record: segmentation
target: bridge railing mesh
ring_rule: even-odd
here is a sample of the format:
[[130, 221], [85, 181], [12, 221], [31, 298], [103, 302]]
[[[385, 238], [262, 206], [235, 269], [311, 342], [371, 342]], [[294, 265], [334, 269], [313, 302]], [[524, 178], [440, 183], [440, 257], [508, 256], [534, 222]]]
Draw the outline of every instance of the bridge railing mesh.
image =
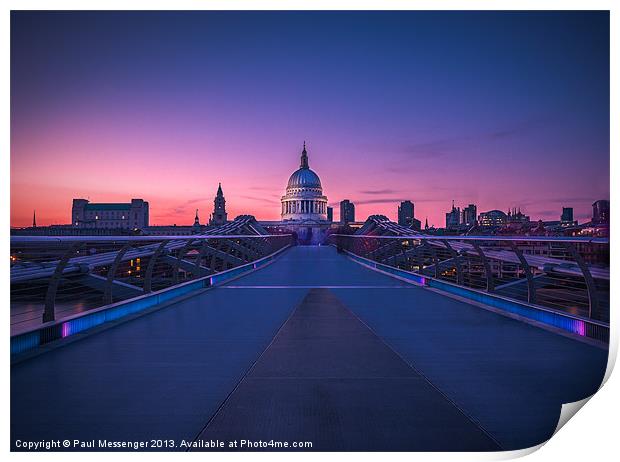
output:
[[494, 294], [521, 302], [554, 310], [581, 318], [609, 324], [609, 240], [584, 238], [489, 237], [429, 236], [379, 236], [334, 234], [330, 236], [330, 243], [343, 250], [377, 263], [401, 269], [431, 279], [447, 282], [481, 292]]
[[11, 330], [13, 334], [36, 328], [43, 323], [82, 313], [90, 310], [164, 289], [194, 279], [206, 277], [256, 261], [275, 252], [292, 243], [292, 235], [196, 235], [173, 237], [167, 236], [45, 237], [11, 237], [10, 273], [11, 281]]

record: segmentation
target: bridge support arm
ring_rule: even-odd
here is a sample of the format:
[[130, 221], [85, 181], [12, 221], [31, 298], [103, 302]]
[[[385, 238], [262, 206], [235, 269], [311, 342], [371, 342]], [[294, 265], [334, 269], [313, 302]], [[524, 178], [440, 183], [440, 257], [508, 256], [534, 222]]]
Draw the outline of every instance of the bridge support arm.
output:
[[434, 276], [437, 280], [439, 273], [438, 274], [439, 269], [438, 266], [439, 260], [438, 258], [436, 249], [426, 241], [425, 242], [425, 246], [430, 249], [431, 254], [433, 259], [434, 271]]
[[595, 283], [587, 264], [577, 250], [573, 243], [566, 244], [566, 248], [573, 258], [579, 267], [585, 280], [588, 293], [589, 305], [589, 310], [588, 314], [590, 319], [599, 319], [599, 302]]
[[109, 304], [113, 302], [112, 290], [112, 286], [117, 269], [122, 260], [125, 253], [132, 247], [130, 243], [126, 243], [118, 252], [113, 262], [108, 271], [104, 294], [104, 303]]
[[69, 261], [84, 244], [79, 242], [71, 245], [59, 261], [49, 282], [45, 300], [45, 304], [42, 323], [50, 322], [55, 320], [55, 299], [59, 283], [64, 270]]
[[534, 280], [530, 265], [528, 263], [522, 252], [518, 247], [514, 241], [509, 241], [512, 250], [518, 258], [525, 273], [527, 281], [528, 293], [528, 302], [534, 304], [536, 303], [536, 289]]
[[441, 241], [451, 254], [455, 263], [455, 267], [457, 272], [457, 284], [462, 285], [463, 285], [463, 274], [462, 269], [460, 264], [459, 255], [449, 243], [447, 240], [442, 240], [444, 241]]
[[173, 284], [177, 284], [179, 279], [178, 270], [179, 270], [179, 266], [181, 262], [184, 258], [190, 247], [196, 240], [195, 238], [190, 238], [187, 242], [178, 252], [177, 257], [176, 255], [177, 260], [173, 263]]
[[155, 251], [148, 262], [144, 285], [144, 292], [148, 293], [152, 291], [152, 277], [155, 265], [157, 260], [162, 253], [164, 249], [168, 242], [164, 240], [160, 244]]
[[494, 292], [494, 283], [492, 270], [488, 260], [482, 249], [478, 243], [474, 242], [473, 241], [472, 246], [476, 251], [482, 260], [485, 272], [486, 284], [486, 292]]

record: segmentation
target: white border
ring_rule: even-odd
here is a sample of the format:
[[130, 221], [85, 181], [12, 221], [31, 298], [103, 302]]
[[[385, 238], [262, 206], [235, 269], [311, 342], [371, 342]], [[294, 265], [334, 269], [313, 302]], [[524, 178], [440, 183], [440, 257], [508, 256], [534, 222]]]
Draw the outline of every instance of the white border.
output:
[[[611, 179], [612, 233], [617, 229], [618, 215], [618, 191], [620, 179], [617, 168], [619, 125], [618, 83], [620, 76], [618, 70], [619, 6], [617, 1], [537, 0], [506, 1], [502, 0], [438, 0], [414, 1], [384, 0], [380, 2], [364, 0], [287, 0], [254, 1], [248, 0], [209, 1], [189, 0], [165, 1], [161, 0], [144, 1], [128, 0], [89, 1], [67, 0], [49, 1], [39, 0], [3, 1], [4, 9], [0, 30], [1, 41], [2, 79], [3, 96], [2, 127], [3, 148], [2, 163], [3, 180], [0, 184], [6, 206], [0, 224], [5, 237], [2, 241], [2, 254], [9, 255], [9, 233], [10, 183], [9, 179], [10, 121], [10, 19], [9, 10], [14, 9], [126, 9], [195, 10], [199, 9], [230, 10], [244, 9], [263, 10], [285, 9], [294, 10], [331, 10], [340, 9], [387, 10], [409, 9], [428, 10], [551, 10], [594, 9], [611, 11], [611, 112], [610, 125], [617, 128], [611, 130]], [[529, 457], [531, 461], [551, 458], [567, 461], [606, 460], [617, 451], [616, 413], [619, 409], [620, 381], [614, 376], [579, 413], [579, 417], [572, 420], [539, 451]], [[386, 455], [391, 458], [409, 461], [413, 458], [428, 460], [498, 460], [521, 456], [533, 451], [526, 450], [509, 453], [397, 453]], [[9, 373], [9, 354], [4, 354], [5, 363], [2, 387], [2, 402], [5, 410], [1, 428], [5, 452], [9, 450]], [[616, 318], [617, 287], [612, 283], [611, 301], [612, 311], [610, 353], [613, 364], [617, 354], [618, 339], [617, 330], [613, 329]], [[109, 458], [109, 453], [71, 453], [49, 453], [43, 457], [59, 460], [91, 458], [104, 461]], [[9, 265], [1, 265], [0, 285], [5, 308], [8, 313], [9, 287]], [[252, 453], [251, 458], [268, 461], [293, 457], [289, 453]], [[136, 453], [133, 457], [145, 460], [163, 460], [179, 455], [168, 453]], [[195, 454], [186, 455], [193, 458], [238, 459], [249, 454]], [[360, 453], [353, 456], [362, 460], [374, 460], [387, 456], [379, 453]], [[620, 250], [612, 244], [611, 249], [612, 269], [620, 254]], [[32, 453], [11, 453], [10, 458], [21, 459], [32, 457]], [[317, 456], [311, 453], [296, 453], [294, 457], [307, 460]], [[7, 340], [10, 336], [9, 323], [2, 323]], [[319, 456], [337, 459], [343, 456], [323, 454]]]

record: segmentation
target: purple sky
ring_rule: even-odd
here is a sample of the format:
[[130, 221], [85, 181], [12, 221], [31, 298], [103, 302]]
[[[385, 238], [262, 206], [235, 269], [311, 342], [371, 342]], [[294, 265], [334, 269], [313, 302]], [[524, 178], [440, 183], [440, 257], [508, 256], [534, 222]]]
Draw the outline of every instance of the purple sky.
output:
[[278, 219], [287, 178], [298, 166], [302, 141], [307, 140], [311, 167], [320, 175], [330, 204], [346, 198], [355, 202], [358, 221], [378, 212], [395, 219], [398, 202], [409, 198], [416, 204], [416, 218], [442, 227], [453, 198], [458, 206], [476, 203], [479, 211], [517, 206], [533, 218], [559, 219], [562, 206], [574, 206], [576, 218], [584, 222], [591, 216], [591, 202], [609, 197], [609, 17], [607, 12], [494, 13], [490, 12], [313, 12], [42, 13], [20, 12], [11, 14], [11, 225], [29, 225], [35, 208], [39, 224], [69, 223], [72, 197], [85, 197], [106, 203], [140, 196], [151, 203], [151, 224], [191, 224], [197, 207], [203, 222], [208, 218], [218, 182], [222, 182], [230, 217], [247, 212], [261, 219]]

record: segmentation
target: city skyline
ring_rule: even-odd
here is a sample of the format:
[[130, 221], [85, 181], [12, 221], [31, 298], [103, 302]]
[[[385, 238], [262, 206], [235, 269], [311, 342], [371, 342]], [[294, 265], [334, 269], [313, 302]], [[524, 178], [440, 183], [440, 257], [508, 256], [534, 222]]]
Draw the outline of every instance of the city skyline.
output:
[[[69, 223], [71, 199], [82, 196], [96, 202], [115, 202], [138, 196], [151, 203], [151, 224], [192, 224], [196, 207], [206, 221], [219, 181], [225, 190], [229, 217], [249, 213], [261, 220], [278, 220], [287, 176], [294, 169], [304, 139], [338, 221], [340, 200], [349, 199], [356, 205], [356, 220], [378, 213], [395, 220], [400, 201], [412, 200], [419, 220], [441, 227], [453, 199], [460, 206], [476, 203], [479, 212], [519, 206], [534, 219], [559, 219], [563, 207], [574, 207], [576, 221], [588, 221], [593, 201], [609, 198], [609, 114], [608, 15], [604, 13], [436, 13], [424, 12], [367, 14], [363, 12], [329, 13], [260, 12], [214, 13], [55, 13], [52, 17], [34, 13], [13, 13], [11, 64], [11, 226], [30, 226], [35, 208], [39, 225]], [[46, 32], [29, 37], [33, 28]]]
[[[10, 10], [10, 147], [9, 332], [10, 348], [10, 452], [124, 451], [139, 452], [206, 452], [429, 453], [522, 455], [543, 447], [602, 388], [613, 365], [611, 214], [611, 85], [614, 8], [558, 10], [537, 3], [535, 10], [436, 10], [335, 10], [341, 6], [305, 3], [292, 10], [199, 10], [53, 10]], [[567, 443], [588, 457], [605, 460], [612, 424], [591, 414]]]

